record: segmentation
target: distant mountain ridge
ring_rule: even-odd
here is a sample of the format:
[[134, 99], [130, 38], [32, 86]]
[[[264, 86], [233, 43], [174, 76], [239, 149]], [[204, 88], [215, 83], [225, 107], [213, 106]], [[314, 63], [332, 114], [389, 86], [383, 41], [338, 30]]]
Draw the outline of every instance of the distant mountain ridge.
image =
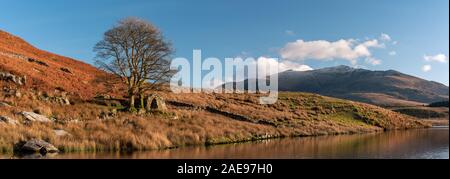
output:
[[[301, 72], [299, 71], [286, 71], [278, 74], [279, 78], [279, 91], [306, 92], [357, 101], [383, 106], [421, 105], [439, 101], [443, 101], [448, 100], [449, 92], [448, 86], [435, 82], [422, 79], [393, 70], [383, 71], [374, 71], [354, 68], [342, 65], [342, 66], [333, 67]], [[247, 81], [239, 83], [246, 83]]]

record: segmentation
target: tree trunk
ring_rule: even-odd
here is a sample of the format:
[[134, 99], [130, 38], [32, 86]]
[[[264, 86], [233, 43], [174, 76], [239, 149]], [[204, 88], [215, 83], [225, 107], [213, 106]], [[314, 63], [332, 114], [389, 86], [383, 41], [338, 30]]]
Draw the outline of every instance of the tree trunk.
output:
[[131, 111], [135, 111], [136, 110], [135, 105], [135, 97], [133, 93], [130, 93], [129, 96], [129, 110]]
[[145, 109], [145, 101], [144, 97], [145, 99], [144, 93], [141, 93], [140, 96], [140, 107], [141, 109]]

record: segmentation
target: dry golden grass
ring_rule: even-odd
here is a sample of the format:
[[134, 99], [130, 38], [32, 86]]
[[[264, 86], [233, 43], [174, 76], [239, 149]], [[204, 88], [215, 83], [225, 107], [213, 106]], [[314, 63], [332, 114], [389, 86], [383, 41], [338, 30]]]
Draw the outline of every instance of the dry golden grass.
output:
[[[261, 121], [265, 121], [272, 125], [265, 123], [260, 124], [236, 120], [225, 116], [204, 110], [192, 110], [169, 105], [169, 112], [152, 114], [138, 115], [120, 112], [110, 118], [102, 119], [101, 113], [109, 113], [113, 108], [84, 102], [80, 102], [70, 105], [53, 104], [36, 100], [30, 95], [25, 94], [21, 99], [9, 98], [0, 98], [0, 101], [9, 101], [13, 107], [0, 107], [0, 115], [7, 116], [23, 122], [22, 116], [17, 113], [23, 111], [34, 111], [51, 118], [55, 118], [57, 122], [45, 124], [35, 123], [27, 125], [12, 126], [0, 124], [0, 151], [11, 151], [13, 144], [19, 141], [35, 138], [46, 140], [65, 152], [74, 151], [130, 151], [171, 148], [192, 145], [205, 145], [245, 141], [279, 137], [325, 135], [374, 132], [389, 129], [402, 129], [420, 127], [425, 127], [426, 125], [408, 117], [384, 109], [369, 105], [302, 93], [281, 93], [279, 102], [273, 105], [261, 105], [257, 103], [259, 95], [239, 94], [184, 94], [160, 93], [167, 101], [177, 101], [191, 104], [195, 106], [208, 106]], [[57, 136], [53, 130], [64, 130], [71, 134], [64, 136]]]

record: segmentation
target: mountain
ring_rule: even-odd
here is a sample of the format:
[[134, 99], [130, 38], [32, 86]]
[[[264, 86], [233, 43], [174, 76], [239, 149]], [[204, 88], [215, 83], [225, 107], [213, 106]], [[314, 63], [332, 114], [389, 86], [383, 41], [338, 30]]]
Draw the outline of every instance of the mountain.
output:
[[[392, 70], [386, 71], [372, 71], [352, 68], [347, 66], [339, 66], [337, 67], [327, 68], [303, 72], [293, 71], [287, 71], [279, 74], [279, 86], [281, 91], [306, 92], [315, 93], [328, 96], [358, 101], [385, 106], [412, 105], [424, 105], [422, 104], [448, 100], [449, 90], [447, 86], [434, 82], [428, 81]], [[64, 91], [84, 99], [89, 99], [99, 94], [108, 93], [114, 96], [122, 95], [123, 87], [107, 84], [104, 80], [110, 75], [90, 65], [74, 59], [54, 54], [37, 48], [20, 38], [0, 30], [0, 87], [8, 87], [15, 86], [43, 91]]]
[[106, 84], [100, 81], [109, 75], [108, 74], [88, 64], [76, 60], [51, 53], [37, 48], [28, 43], [24, 40], [8, 33], [0, 30], [0, 85], [10, 87], [15, 85], [24, 88], [28, 88], [43, 91], [52, 91], [56, 90], [68, 92], [68, 93], [79, 97], [83, 99], [87, 99], [92, 97], [99, 93], [105, 92], [110, 89]]
[[[209, 93], [187, 94], [177, 94], [162, 90], [151, 94], [160, 101], [148, 100], [146, 106], [151, 108], [146, 115], [127, 112], [120, 100], [107, 98], [95, 100], [72, 100], [77, 96], [86, 99], [113, 89], [121, 90], [115, 86], [110, 86], [103, 80], [108, 74], [88, 64], [38, 49], [19, 38], [4, 32], [0, 32], [0, 132], [0, 151], [17, 152], [17, 147], [33, 139], [45, 139], [63, 152], [80, 151], [139, 151], [171, 148], [184, 146], [222, 144], [285, 137], [370, 133], [387, 130], [392, 130], [431, 127], [431, 123], [417, 120], [414, 118], [379, 107], [371, 105], [306, 93], [280, 93], [278, 103], [271, 105], [259, 105], [260, 94], [219, 94]], [[69, 97], [42, 93], [41, 92], [65, 91], [71, 94]], [[165, 101], [167, 109], [155, 110], [155, 104], [161, 105]], [[111, 141], [119, 141], [112, 145]]]
[[449, 99], [449, 87], [436, 82], [424, 80], [416, 77], [404, 74], [394, 70], [382, 71], [372, 71], [364, 69], [358, 69], [346, 66], [339, 66], [335, 67], [327, 68], [303, 72], [297, 71], [286, 71], [279, 74], [279, 91], [304, 92], [314, 93], [334, 97], [369, 103], [382, 106], [421, 105], [439, 101], [444, 101]]

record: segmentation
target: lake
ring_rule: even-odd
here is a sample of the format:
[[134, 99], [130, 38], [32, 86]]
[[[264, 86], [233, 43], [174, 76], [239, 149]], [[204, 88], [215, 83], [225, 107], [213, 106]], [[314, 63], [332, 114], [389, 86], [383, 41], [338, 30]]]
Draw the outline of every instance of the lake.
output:
[[[381, 133], [354, 135], [327, 136], [313, 137], [278, 139], [244, 143], [223, 145], [209, 146], [187, 147], [176, 149], [155, 151], [139, 152], [130, 154], [112, 153], [71, 153], [45, 157], [45, 158], [64, 159], [261, 159], [356, 159], [360, 158], [365, 159], [449, 159], [449, 127], [443, 127], [441, 128], [422, 129], [402, 131], [393, 131]], [[4, 155], [0, 158], [9, 158]]]

